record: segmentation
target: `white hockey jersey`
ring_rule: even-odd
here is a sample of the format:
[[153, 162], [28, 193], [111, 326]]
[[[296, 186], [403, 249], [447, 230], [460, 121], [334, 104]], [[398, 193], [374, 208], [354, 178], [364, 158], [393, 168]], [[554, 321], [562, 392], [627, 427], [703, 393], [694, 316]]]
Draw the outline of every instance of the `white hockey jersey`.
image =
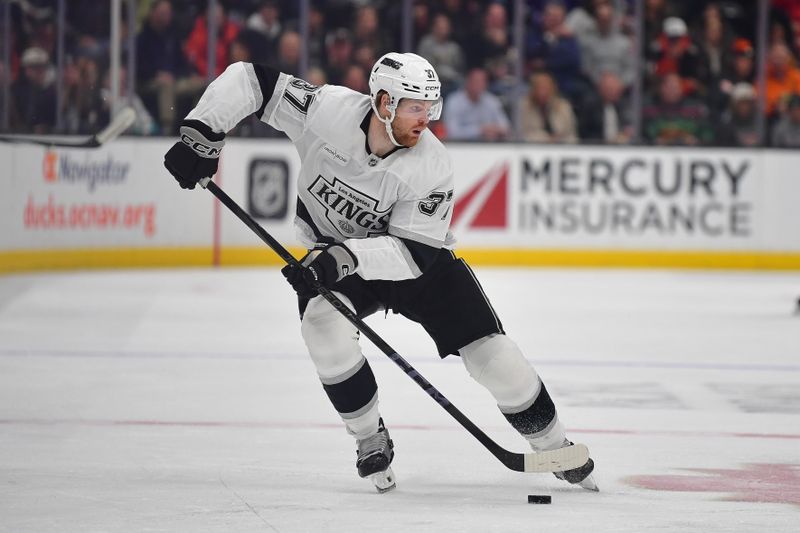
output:
[[328, 85], [316, 87], [290, 75], [280, 74], [272, 94], [262, 96], [253, 66], [247, 63], [233, 64], [209, 86], [197, 106], [186, 118], [200, 120], [216, 131], [228, 132], [243, 118], [264, 106], [261, 120], [286, 133], [298, 151], [301, 161], [298, 179], [298, 210], [295, 222], [300, 240], [307, 247], [326, 237], [345, 244], [358, 259], [357, 273], [365, 279], [397, 280], [417, 277], [422, 273], [402, 239], [419, 242], [434, 248], [450, 247], [454, 241], [449, 232], [452, 208], [454, 178], [452, 161], [445, 148], [430, 131], [424, 130], [416, 146], [396, 150], [382, 158], [369, 153], [366, 137], [371, 109], [369, 97], [343, 87]]

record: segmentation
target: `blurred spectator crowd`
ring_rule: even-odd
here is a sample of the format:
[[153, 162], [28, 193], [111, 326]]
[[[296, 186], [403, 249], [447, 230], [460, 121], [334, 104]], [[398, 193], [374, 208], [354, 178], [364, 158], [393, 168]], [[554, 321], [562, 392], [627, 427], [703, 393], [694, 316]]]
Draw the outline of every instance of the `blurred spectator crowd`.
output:
[[[416, 0], [412, 8], [413, 50], [431, 61], [442, 79], [445, 104], [442, 120], [430, 126], [437, 135], [448, 140], [490, 141], [517, 140], [541, 143], [578, 143], [751, 146], [800, 147], [800, 0], [771, 0], [763, 88], [759, 82], [755, 46], [757, 6], [753, 0], [641, 0], [641, 21], [635, 18], [634, 0], [526, 0], [521, 47], [514, 39], [514, 0]], [[133, 134], [171, 136], [211, 79], [235, 61], [263, 62], [316, 84], [339, 84], [367, 94], [369, 70], [379, 56], [388, 51], [401, 49], [402, 1], [312, 0], [308, 21], [307, 70], [300, 72], [304, 46], [299, 26], [300, 3], [292, 0], [218, 0], [215, 18], [217, 33], [213, 72], [209, 72], [208, 6], [201, 0], [138, 0], [136, 14], [123, 9], [121, 86], [126, 99], [127, 76], [133, 76], [135, 92], [130, 98], [139, 115]], [[99, 130], [109, 119], [109, 33], [110, 3], [106, 0], [68, 0], [60, 99], [58, 95], [56, 0], [11, 0], [10, 62], [6, 66], [0, 55], [0, 86], [10, 82], [8, 122], [12, 132], [85, 134]], [[276, 132], [253, 118], [241, 123], [233, 134], [266, 137]], [[130, 16], [135, 18], [135, 72], [127, 73], [125, 57]], [[759, 129], [758, 100], [764, 94], [764, 129]], [[635, 138], [635, 124], [640, 125], [640, 139]], [[636, 41], [638, 23], [642, 38]]]

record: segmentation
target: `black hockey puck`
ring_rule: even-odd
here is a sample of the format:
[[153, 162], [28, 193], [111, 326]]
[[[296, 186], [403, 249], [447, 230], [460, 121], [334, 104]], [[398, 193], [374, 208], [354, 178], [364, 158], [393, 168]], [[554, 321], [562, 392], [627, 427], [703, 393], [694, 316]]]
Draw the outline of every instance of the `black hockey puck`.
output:
[[528, 494], [528, 504], [550, 504], [552, 500], [551, 495], [540, 495]]

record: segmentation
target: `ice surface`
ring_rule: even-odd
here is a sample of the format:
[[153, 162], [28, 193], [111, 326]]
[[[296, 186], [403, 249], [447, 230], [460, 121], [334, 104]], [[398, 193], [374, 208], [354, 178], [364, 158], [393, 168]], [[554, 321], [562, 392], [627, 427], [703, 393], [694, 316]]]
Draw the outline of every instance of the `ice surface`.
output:
[[[133, 271], [0, 276], [0, 531], [222, 531], [327, 532], [382, 531], [735, 532], [800, 530], [800, 316], [792, 314], [800, 289], [799, 274], [483, 269], [477, 271], [505, 326], [546, 381], [572, 439], [588, 444], [593, 453], [600, 493], [583, 492], [547, 475], [520, 474], [505, 469], [384, 355], [367, 342], [365, 350], [380, 383], [382, 412], [396, 445], [397, 490], [381, 495], [355, 473], [355, 446], [328, 403], [301, 341], [294, 298], [276, 269]], [[368, 322], [446, 396], [504, 447], [526, 452], [523, 441], [507, 425], [488, 394], [472, 381], [456, 357], [440, 361], [422, 329], [397, 317], [373, 316]], [[552, 494], [552, 505], [528, 505], [527, 494]]]

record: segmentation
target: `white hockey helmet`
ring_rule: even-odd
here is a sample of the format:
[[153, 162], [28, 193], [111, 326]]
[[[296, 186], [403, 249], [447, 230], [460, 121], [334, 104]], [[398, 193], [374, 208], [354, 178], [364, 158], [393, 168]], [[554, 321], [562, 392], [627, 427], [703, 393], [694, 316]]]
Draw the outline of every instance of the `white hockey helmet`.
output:
[[[412, 53], [403, 53], [391, 52], [384, 55], [376, 62], [371, 71], [369, 81], [370, 95], [373, 109], [380, 119], [376, 104], [376, 98], [380, 90], [387, 92], [389, 97], [388, 108], [391, 114], [388, 120], [387, 127], [394, 118], [396, 111], [401, 99], [405, 98], [433, 102], [427, 110], [428, 120], [438, 120], [442, 110], [441, 84], [434, 68], [427, 60], [420, 56]], [[381, 119], [386, 123], [387, 119]]]

